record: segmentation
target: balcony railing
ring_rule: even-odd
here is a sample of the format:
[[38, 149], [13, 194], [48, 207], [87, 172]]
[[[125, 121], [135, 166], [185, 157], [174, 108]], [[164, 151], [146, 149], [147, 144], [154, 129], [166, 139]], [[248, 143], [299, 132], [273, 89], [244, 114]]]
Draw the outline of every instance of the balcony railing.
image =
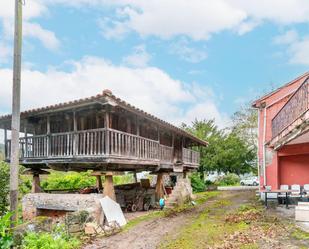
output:
[[298, 118], [305, 113], [308, 109], [308, 80], [306, 80], [289, 99], [286, 103], [272, 120], [272, 137], [276, 137], [278, 135], [286, 128], [290, 125]]
[[[164, 163], [173, 163], [173, 147], [162, 145], [158, 141], [123, 132], [116, 130], [102, 128], [104, 129], [98, 129], [72, 132], [58, 133], [25, 137], [20, 138], [20, 160], [33, 159], [43, 160], [46, 159], [58, 159], [90, 157], [111, 157], [123, 159], [153, 160]], [[186, 155], [184, 159], [194, 164], [199, 160], [198, 156], [195, 152], [188, 149], [184, 149]], [[7, 140], [6, 146], [7, 148], [7, 159], [10, 159], [11, 140]]]
[[199, 165], [200, 161], [200, 153], [196, 151], [191, 150], [186, 148], [183, 148], [182, 159], [184, 163], [190, 164]]

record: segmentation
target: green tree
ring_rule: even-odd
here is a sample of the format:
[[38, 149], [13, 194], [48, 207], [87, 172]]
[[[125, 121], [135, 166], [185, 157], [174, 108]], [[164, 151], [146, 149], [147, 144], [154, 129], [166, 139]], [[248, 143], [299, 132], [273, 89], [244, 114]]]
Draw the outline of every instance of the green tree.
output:
[[209, 142], [209, 146], [199, 148], [201, 159], [199, 171], [201, 179], [204, 179], [204, 173], [215, 172], [242, 174], [252, 171], [252, 161], [255, 157], [255, 151], [251, 149], [248, 145], [236, 131], [227, 129], [225, 130], [220, 130], [215, 123], [214, 120], [205, 120], [199, 121], [197, 120], [193, 122], [191, 126], [183, 125], [181, 126], [198, 137]]

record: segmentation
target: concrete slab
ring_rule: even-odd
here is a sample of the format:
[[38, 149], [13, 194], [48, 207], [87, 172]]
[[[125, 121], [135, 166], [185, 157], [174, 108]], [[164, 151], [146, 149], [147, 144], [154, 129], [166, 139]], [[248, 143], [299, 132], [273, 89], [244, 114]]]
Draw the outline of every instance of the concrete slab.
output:
[[116, 221], [120, 226], [123, 226], [127, 224], [126, 220], [119, 204], [107, 196], [101, 199], [100, 198], [100, 202], [105, 216], [108, 222], [111, 223]]

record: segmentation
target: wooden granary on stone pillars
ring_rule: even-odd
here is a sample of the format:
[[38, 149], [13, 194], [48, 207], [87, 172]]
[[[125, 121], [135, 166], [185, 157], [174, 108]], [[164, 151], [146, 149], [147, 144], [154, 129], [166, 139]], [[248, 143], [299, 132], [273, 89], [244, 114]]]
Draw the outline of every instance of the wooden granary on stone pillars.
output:
[[[149, 171], [158, 175], [156, 189], [158, 197], [162, 195], [163, 174], [174, 172], [181, 174], [195, 169], [199, 166], [200, 158], [199, 152], [195, 149], [199, 146], [208, 146], [206, 142], [179, 128], [168, 123], [129, 104], [113, 95], [111, 91], [106, 90], [99, 94], [92, 97], [21, 112], [20, 164], [28, 168], [26, 174], [32, 174], [34, 179], [33, 192], [41, 192], [39, 175], [48, 173], [48, 169], [63, 171], [82, 171], [93, 170], [93, 174], [97, 179], [97, 188], [115, 200], [115, 195], [113, 183], [113, 172], [121, 171], [126, 172], [130, 171], [134, 172]], [[11, 122], [11, 115], [0, 117], [0, 128], [5, 130], [5, 151], [6, 161], [10, 160], [11, 142], [8, 136]], [[105, 176], [104, 187], [101, 181], [101, 177]]]

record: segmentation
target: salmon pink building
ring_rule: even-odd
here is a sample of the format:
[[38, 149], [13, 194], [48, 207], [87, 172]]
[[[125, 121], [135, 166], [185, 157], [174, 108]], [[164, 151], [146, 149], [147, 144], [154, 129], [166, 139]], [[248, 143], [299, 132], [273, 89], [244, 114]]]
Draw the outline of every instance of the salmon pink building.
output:
[[309, 87], [309, 72], [308, 72], [289, 82], [281, 87], [257, 100], [253, 103], [253, 107], [258, 110], [258, 156], [259, 166], [260, 188], [262, 189], [269, 185], [273, 189], [277, 189], [282, 185], [289, 185], [298, 184], [302, 186], [309, 183]]

